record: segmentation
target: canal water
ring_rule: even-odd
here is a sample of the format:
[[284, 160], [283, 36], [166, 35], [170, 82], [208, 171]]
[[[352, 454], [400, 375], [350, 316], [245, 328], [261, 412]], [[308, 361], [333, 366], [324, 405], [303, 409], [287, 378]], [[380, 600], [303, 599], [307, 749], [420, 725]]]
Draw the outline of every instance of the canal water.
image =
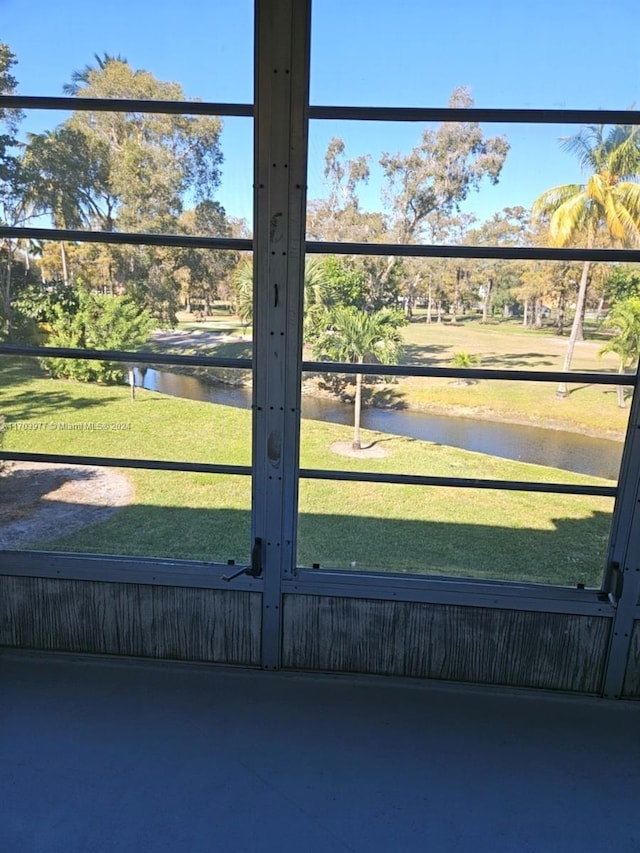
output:
[[[361, 424], [363, 428], [419, 439], [514, 460], [548, 466], [617, 481], [623, 442], [593, 438], [574, 433], [530, 426], [439, 415], [408, 410], [363, 408]], [[211, 385], [189, 376], [148, 369], [142, 377], [137, 371], [136, 383], [148, 389], [175, 396], [243, 408], [251, 408], [251, 389], [218, 384]], [[311, 419], [349, 425], [353, 423], [353, 406], [333, 399], [302, 396], [302, 417]]]

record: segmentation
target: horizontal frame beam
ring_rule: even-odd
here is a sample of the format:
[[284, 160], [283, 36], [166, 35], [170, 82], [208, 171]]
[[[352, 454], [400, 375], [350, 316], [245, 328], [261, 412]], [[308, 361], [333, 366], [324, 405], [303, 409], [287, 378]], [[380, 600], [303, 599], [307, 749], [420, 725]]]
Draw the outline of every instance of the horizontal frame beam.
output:
[[621, 262], [640, 263], [640, 249], [603, 249], [540, 247], [513, 247], [450, 245], [375, 243], [369, 242], [352, 242], [306, 241], [306, 254], [329, 254], [399, 257], [455, 258], [514, 260], [583, 261], [614, 263]]
[[129, 458], [87, 456], [78, 455], [38, 453], [11, 451], [0, 451], [0, 460], [11, 461], [21, 461], [123, 468], [216, 474], [228, 474], [244, 476], [251, 476], [252, 472], [251, 466], [183, 462], [163, 460], [148, 460]]
[[304, 372], [339, 374], [354, 374], [425, 377], [436, 378], [467, 378], [538, 382], [564, 382], [572, 384], [619, 385], [635, 387], [637, 383], [637, 375], [631, 374], [549, 371], [530, 371], [499, 369], [467, 368], [448, 368], [413, 365], [382, 365], [378, 363], [317, 362], [305, 361], [301, 364]]
[[[605, 385], [620, 385], [632, 387], [637, 386], [637, 376], [630, 374], [611, 374], [583, 372], [500, 370], [477, 368], [447, 368], [412, 365], [390, 365], [303, 361], [302, 372], [341, 374], [356, 374], [402, 376], [433, 378], [468, 378], [496, 380]], [[7, 344], [0, 344], [0, 355], [46, 358], [63, 358], [110, 361], [131, 364], [154, 364], [228, 368], [242, 370], [252, 369], [252, 359], [158, 353], [149, 350], [135, 351], [119, 351]]]
[[151, 100], [145, 99], [98, 98], [14, 95], [0, 95], [0, 109], [26, 109], [101, 112], [128, 112], [161, 114], [253, 117], [254, 109], [252, 104], [219, 102]]
[[231, 582], [224, 580], [223, 576], [235, 572], [242, 565], [136, 557], [122, 557], [45, 551], [8, 550], [0, 552], [0, 575], [28, 576], [70, 580], [86, 580], [96, 582], [111, 582], [135, 584], [192, 587], [238, 591], [261, 591], [263, 586], [262, 579], [255, 579], [247, 575], [240, 575]]
[[410, 485], [497, 490], [597, 496], [606, 497], [616, 497], [618, 490], [616, 486], [594, 486], [574, 484], [468, 478], [394, 474], [387, 474], [372, 472], [300, 468], [299, 478], [319, 480], [380, 483]]
[[140, 351], [122, 351], [102, 350], [61, 347], [47, 347], [24, 345], [0, 344], [0, 355], [36, 357], [43, 358], [63, 358], [93, 360], [102, 360], [139, 365], [145, 364], [180, 365], [207, 367], [220, 367], [244, 370], [251, 369], [253, 360], [244, 358], [230, 358], [160, 353], [156, 353], [148, 350]]
[[150, 233], [95, 231], [68, 229], [41, 228], [28, 226], [12, 227], [0, 225], [0, 238], [15, 239], [26, 239], [77, 242], [86, 242], [106, 244], [153, 246], [181, 248], [195, 248], [242, 251], [253, 251], [253, 240], [248, 238], [240, 238], [212, 237]]
[[640, 125], [640, 113], [633, 110], [551, 109], [521, 109], [499, 108], [402, 107], [344, 106], [327, 106], [311, 105], [310, 110], [310, 120], [376, 121], [381, 122], [475, 122], [498, 123], [626, 125]]
[[391, 573], [357, 573], [327, 569], [300, 569], [295, 578], [283, 580], [283, 593], [408, 602], [530, 611], [590, 615], [613, 618], [615, 609], [598, 590], [590, 589], [582, 590], [570, 588], [469, 579], [438, 578], [426, 575], [401, 576]]
[[[391, 107], [311, 105], [308, 113], [312, 120], [337, 120], [393, 122], [481, 122], [492, 123], [634, 125], [640, 124], [640, 115], [634, 110], [546, 109], [420, 107]], [[0, 108], [100, 112], [130, 112], [164, 114], [254, 117], [254, 105], [246, 103], [133, 99], [11, 95], [1, 95]]]
[[[308, 254], [334, 254], [347, 255], [484, 259], [515, 260], [583, 261], [614, 263], [625, 262], [640, 263], [640, 249], [603, 249], [540, 247], [517, 247], [371, 243], [306, 241], [304, 250]], [[106, 244], [156, 246], [184, 248], [197, 248], [248, 252], [253, 251], [253, 240], [249, 238], [212, 237], [171, 234], [96, 231], [31, 227], [26, 225], [18, 227], [0, 226], [0, 237], [10, 239], [25, 239], [101, 243]]]
[[[283, 593], [312, 595], [334, 595], [340, 597], [415, 602], [602, 616], [611, 618], [616, 611], [598, 590], [548, 586], [468, 579], [442, 578], [424, 575], [402, 576], [390, 573], [356, 573], [336, 570], [300, 568], [295, 577], [283, 580]], [[42, 551], [0, 551], [0, 575], [55, 578], [68, 580], [208, 588], [233, 591], [262, 591], [263, 580], [241, 575], [229, 583], [222, 578], [234, 570], [229, 564]]]

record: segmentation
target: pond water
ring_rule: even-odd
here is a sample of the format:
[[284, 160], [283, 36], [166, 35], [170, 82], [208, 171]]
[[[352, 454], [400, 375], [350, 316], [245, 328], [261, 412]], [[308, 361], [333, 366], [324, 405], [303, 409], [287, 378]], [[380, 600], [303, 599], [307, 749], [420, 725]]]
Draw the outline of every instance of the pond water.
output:
[[[407, 410], [365, 408], [362, 412], [362, 427], [386, 433], [405, 436], [519, 461], [539, 464], [617, 481], [622, 451], [622, 442], [594, 438], [557, 430], [466, 418], [442, 416]], [[243, 408], [251, 408], [251, 389], [216, 384], [211, 385], [192, 377], [169, 372], [147, 369], [143, 378], [137, 370], [136, 382], [144, 388], [175, 396]], [[311, 419], [349, 425], [353, 423], [353, 406], [336, 400], [318, 397], [302, 396], [302, 417]]]

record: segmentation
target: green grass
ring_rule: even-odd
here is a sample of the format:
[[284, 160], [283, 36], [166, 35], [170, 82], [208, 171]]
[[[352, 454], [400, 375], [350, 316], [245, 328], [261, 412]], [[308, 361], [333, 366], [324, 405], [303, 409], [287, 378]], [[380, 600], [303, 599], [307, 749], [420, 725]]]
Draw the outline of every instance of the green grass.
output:
[[[373, 569], [568, 584], [598, 585], [604, 557], [612, 507], [611, 499], [526, 493], [324, 481], [302, 481], [300, 501], [299, 563], [338, 568]], [[31, 364], [6, 358], [2, 366], [0, 409], [6, 416], [5, 450], [245, 464], [250, 462], [250, 412], [217, 405], [173, 398], [140, 389], [133, 403], [126, 387], [104, 387], [44, 378]], [[80, 552], [210, 560], [247, 560], [250, 540], [250, 482], [248, 477], [128, 470], [123, 471], [135, 487], [135, 501], [105, 521], [37, 547]], [[400, 437], [364, 432], [364, 442], [377, 442], [389, 453], [384, 459], [354, 459], [333, 454], [330, 444], [351, 439], [349, 427], [304, 421], [301, 465], [305, 467], [580, 483], [605, 483], [595, 478], [510, 461]], [[62, 428], [93, 423], [93, 429]], [[1, 484], [10, 495], [10, 476]], [[17, 428], [19, 424], [39, 425], [37, 429]], [[97, 430], [96, 424], [110, 425], [109, 429]]]

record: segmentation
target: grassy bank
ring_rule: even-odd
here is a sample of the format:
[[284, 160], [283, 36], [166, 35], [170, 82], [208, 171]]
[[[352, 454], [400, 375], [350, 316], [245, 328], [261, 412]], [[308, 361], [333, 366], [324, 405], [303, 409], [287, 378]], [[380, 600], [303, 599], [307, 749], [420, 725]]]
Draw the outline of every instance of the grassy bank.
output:
[[[301, 484], [299, 562], [304, 565], [449, 574], [568, 584], [599, 582], [613, 501], [598, 498], [307, 480]], [[0, 410], [7, 416], [6, 450], [250, 464], [250, 412], [141, 391], [133, 403], [126, 387], [102, 387], [44, 378], [30, 363], [3, 360]], [[247, 477], [125, 470], [135, 489], [135, 502], [104, 522], [38, 546], [72, 551], [214, 560], [247, 560], [250, 534], [250, 483]], [[349, 427], [304, 421], [302, 463], [305, 467], [582, 483], [603, 483], [597, 479], [383, 434], [364, 433], [364, 441], [375, 442], [388, 453], [382, 459], [354, 459], [333, 454], [330, 444], [350, 439]], [[10, 476], [3, 484], [3, 499], [10, 499]]]

